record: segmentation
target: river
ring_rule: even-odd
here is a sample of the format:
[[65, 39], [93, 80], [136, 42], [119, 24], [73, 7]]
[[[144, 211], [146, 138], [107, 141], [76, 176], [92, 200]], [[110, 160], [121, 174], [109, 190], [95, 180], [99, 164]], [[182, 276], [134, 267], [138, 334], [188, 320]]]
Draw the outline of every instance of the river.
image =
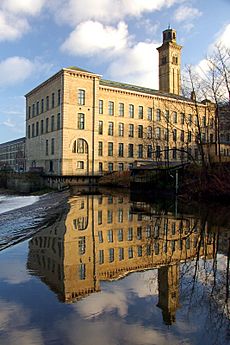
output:
[[[0, 345], [7, 345], [108, 345], [154, 345], [174, 345], [181, 344], [206, 345], [230, 344], [230, 311], [229, 286], [230, 226], [229, 207], [183, 205], [178, 201], [167, 199], [148, 202], [125, 193], [112, 190], [105, 190], [92, 194], [85, 194], [74, 190], [60, 213], [50, 222], [37, 231], [41, 221], [41, 196], [37, 200], [31, 199], [33, 205], [3, 212], [0, 217], [0, 244], [8, 230], [11, 234], [10, 246], [1, 247], [0, 256]], [[16, 227], [20, 233], [18, 211], [23, 217], [24, 230], [28, 233], [28, 238], [21, 238], [21, 242], [14, 245], [11, 229]]]

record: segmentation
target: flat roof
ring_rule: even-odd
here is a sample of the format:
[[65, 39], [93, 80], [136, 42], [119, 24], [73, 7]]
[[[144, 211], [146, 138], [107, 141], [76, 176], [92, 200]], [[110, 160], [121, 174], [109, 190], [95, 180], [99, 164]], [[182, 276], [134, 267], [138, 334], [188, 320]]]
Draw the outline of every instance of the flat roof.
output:
[[17, 139], [16, 139], [2, 143], [0, 143], [0, 146], [14, 144], [21, 142], [26, 140], [26, 137], [22, 137]]

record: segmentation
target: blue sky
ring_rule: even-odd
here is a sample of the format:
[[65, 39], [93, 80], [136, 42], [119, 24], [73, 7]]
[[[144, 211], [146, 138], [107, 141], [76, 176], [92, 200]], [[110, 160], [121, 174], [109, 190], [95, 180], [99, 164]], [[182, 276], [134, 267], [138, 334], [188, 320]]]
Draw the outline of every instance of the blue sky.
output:
[[182, 56], [183, 65], [191, 64], [198, 65], [212, 49], [213, 44], [220, 41], [230, 49], [230, 0], [0, 0], [0, 143], [23, 136], [25, 132], [25, 103], [24, 94], [62, 68], [75, 65], [103, 75], [103, 78], [127, 82], [158, 89], [158, 55], [156, 48], [161, 44], [162, 36], [162, 31], [170, 25], [177, 30], [177, 40], [179, 44], [183, 45]]

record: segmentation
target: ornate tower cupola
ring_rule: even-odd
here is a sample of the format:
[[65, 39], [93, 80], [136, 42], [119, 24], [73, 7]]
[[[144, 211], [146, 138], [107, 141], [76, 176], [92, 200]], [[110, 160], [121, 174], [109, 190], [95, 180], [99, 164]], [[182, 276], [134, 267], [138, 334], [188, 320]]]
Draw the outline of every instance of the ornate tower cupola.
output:
[[179, 95], [181, 91], [181, 50], [182, 46], [178, 45], [176, 42], [176, 30], [169, 28], [163, 31], [163, 44], [157, 49], [159, 53], [159, 90], [162, 91]]

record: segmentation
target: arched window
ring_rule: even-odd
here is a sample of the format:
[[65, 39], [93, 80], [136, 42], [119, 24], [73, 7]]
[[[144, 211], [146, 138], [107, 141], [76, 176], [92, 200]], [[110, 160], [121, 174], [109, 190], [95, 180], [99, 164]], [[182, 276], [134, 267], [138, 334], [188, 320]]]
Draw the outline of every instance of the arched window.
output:
[[73, 144], [72, 151], [74, 153], [88, 153], [88, 147], [87, 142], [83, 139], [78, 139], [76, 140], [75, 140]]

